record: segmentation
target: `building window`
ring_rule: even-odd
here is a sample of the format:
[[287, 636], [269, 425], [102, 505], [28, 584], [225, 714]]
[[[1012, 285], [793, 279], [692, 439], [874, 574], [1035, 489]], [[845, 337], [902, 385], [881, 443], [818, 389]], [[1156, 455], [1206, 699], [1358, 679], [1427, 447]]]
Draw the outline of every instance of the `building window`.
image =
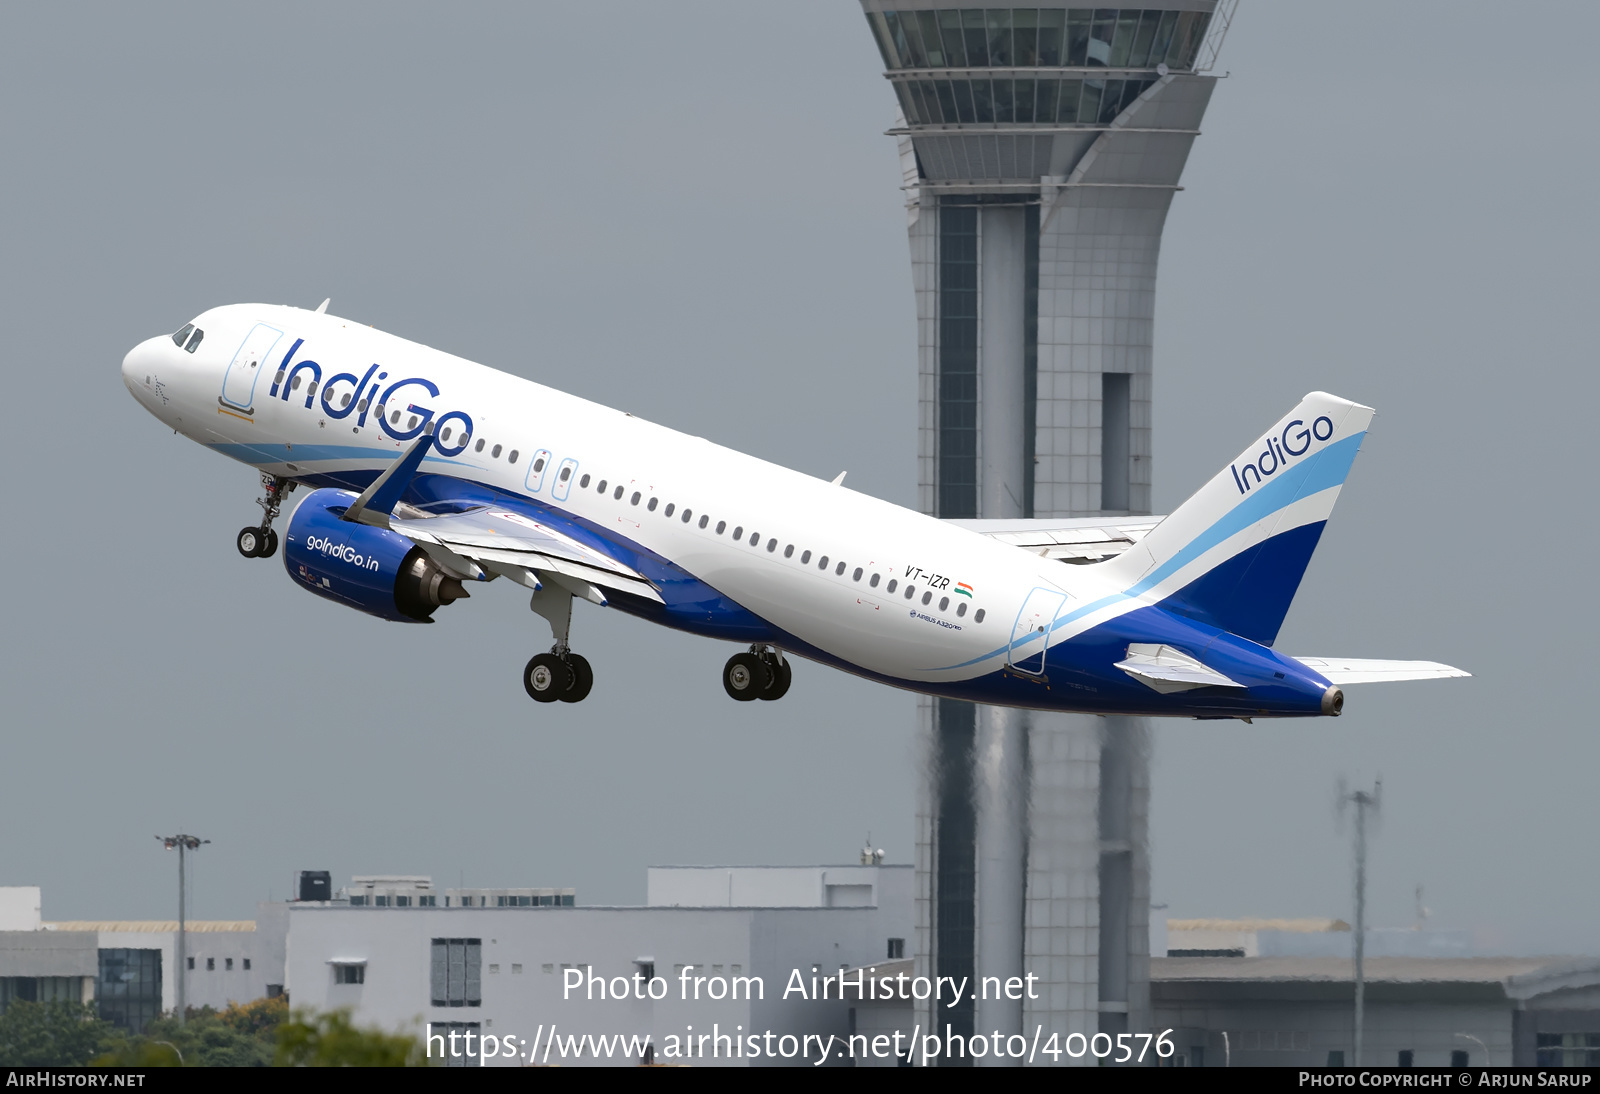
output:
[[1327, 1067], [1343, 1067], [1345, 1062], [1345, 1055], [1343, 1050], [1330, 1050], [1327, 1055]]
[[892, 960], [899, 960], [904, 958], [905, 943], [905, 939], [901, 938], [889, 938], [887, 944], [887, 959]]
[[1397, 1066], [1409, 1068], [1414, 1066], [1414, 1055], [1413, 1050], [1398, 1050]]
[[0, 1015], [5, 1012], [10, 1003], [20, 1001], [39, 1003], [51, 1003], [60, 1002], [77, 1004], [83, 1001], [83, 977], [44, 976], [40, 977], [0, 977]]
[[1600, 1067], [1600, 1033], [1592, 1032], [1571, 1033], [1537, 1033], [1536, 1038], [1536, 1065], [1543, 1067]]
[[380, 907], [385, 907], [389, 905], [391, 899], [386, 895], [379, 895], [374, 898], [374, 905]]
[[194, 970], [196, 966], [196, 960], [192, 955], [186, 958], [186, 966], [188, 970]]
[[215, 958], [208, 958], [206, 960], [206, 971], [215, 971]]
[[1452, 1050], [1450, 1066], [1454, 1068], [1464, 1068], [1469, 1066], [1469, 1055], [1467, 1051], [1463, 1050]]
[[417, 897], [417, 905], [424, 907], [437, 907], [437, 895], [422, 895]]
[[440, 1007], [481, 1006], [481, 938], [434, 938], [432, 942], [431, 965], [431, 1004]]
[[234, 958], [229, 958], [225, 958], [224, 969], [226, 971], [233, 971]]
[[335, 984], [346, 985], [358, 985], [364, 983], [365, 964], [348, 963], [350, 964], [337, 964], [333, 966]]
[[481, 1042], [480, 1035], [481, 1023], [453, 1023], [429, 1023], [425, 1028], [427, 1057], [431, 1060], [443, 1058], [445, 1067], [479, 1067], [478, 1055]]
[[243, 971], [250, 971], [252, 968], [251, 958], [246, 957], [242, 959], [242, 967]]
[[102, 1019], [132, 1034], [141, 1034], [149, 1021], [160, 1015], [162, 1008], [162, 972], [161, 951], [157, 949], [99, 949], [99, 972], [95, 991], [97, 1008]]
[[1102, 373], [1101, 475], [1101, 510], [1127, 511], [1130, 507], [1131, 426], [1130, 397], [1131, 375], [1126, 373]]
[[937, 494], [936, 515], [943, 518], [973, 518], [977, 516], [978, 308], [978, 209], [972, 206], [948, 205], [939, 209], [939, 270]]
[[367, 902], [366, 896], [362, 895], [354, 895], [349, 898], [351, 906], [365, 906]]
[[406, 907], [411, 905], [411, 898], [408, 896], [396, 896], [394, 899], [394, 905], [398, 907]]

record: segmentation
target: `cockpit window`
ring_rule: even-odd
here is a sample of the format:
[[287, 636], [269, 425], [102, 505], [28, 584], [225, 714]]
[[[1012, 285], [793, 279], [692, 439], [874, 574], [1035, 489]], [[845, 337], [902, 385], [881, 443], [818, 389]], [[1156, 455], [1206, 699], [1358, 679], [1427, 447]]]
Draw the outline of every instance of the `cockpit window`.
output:
[[190, 334], [194, 329], [193, 323], [186, 325], [171, 336], [176, 346], [183, 347]]
[[204, 332], [196, 327], [184, 346], [187, 352], [194, 353], [204, 337]]

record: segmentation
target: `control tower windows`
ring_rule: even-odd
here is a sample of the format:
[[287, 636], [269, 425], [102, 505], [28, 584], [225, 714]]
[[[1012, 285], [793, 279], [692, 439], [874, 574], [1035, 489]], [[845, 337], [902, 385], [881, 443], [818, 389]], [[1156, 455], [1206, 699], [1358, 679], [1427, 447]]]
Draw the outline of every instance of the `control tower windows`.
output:
[[[1161, 63], [1178, 70], [1192, 69], [1211, 20], [1211, 13], [1136, 8], [1048, 8], [1022, 7], [886, 11], [866, 15], [888, 70], [922, 69], [1072, 67], [1154, 68]], [[904, 0], [904, 8], [916, 9], [916, 0]]]

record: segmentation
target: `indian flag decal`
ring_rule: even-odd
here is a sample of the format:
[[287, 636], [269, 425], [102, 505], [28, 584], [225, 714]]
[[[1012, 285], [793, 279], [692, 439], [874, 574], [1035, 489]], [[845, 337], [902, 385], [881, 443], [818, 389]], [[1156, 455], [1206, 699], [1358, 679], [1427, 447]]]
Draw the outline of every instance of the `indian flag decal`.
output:
[[957, 583], [954, 591], [969, 598], [973, 596], [973, 590], [971, 586], [964, 583]]

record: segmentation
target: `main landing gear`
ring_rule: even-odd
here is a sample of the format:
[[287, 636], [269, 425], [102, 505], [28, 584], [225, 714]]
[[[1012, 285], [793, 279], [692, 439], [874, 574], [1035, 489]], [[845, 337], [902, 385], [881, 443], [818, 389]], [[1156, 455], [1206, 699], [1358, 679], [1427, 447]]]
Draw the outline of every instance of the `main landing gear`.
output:
[[580, 702], [589, 694], [594, 682], [593, 672], [588, 659], [557, 646], [550, 652], [536, 655], [526, 665], [523, 675], [524, 686], [529, 696], [537, 702], [546, 703], [558, 701], [573, 703]]
[[792, 668], [780, 650], [754, 644], [749, 651], [737, 654], [730, 658], [723, 669], [722, 679], [726, 693], [736, 701], [777, 700], [786, 695], [792, 681]]
[[236, 547], [242, 556], [248, 558], [270, 558], [275, 554], [279, 544], [278, 534], [272, 529], [272, 524], [279, 514], [283, 496], [294, 489], [296, 484], [291, 480], [263, 473], [261, 477], [265, 496], [256, 501], [263, 509], [263, 523], [258, 527], [246, 527], [240, 530], [236, 538]]
[[543, 585], [532, 594], [529, 608], [549, 620], [555, 642], [549, 653], [540, 653], [529, 660], [523, 671], [523, 683], [528, 694], [535, 702], [546, 703], [559, 701], [573, 703], [581, 702], [591, 691], [594, 680], [592, 668], [586, 658], [569, 650], [569, 640], [573, 594], [553, 581], [547, 585]]

